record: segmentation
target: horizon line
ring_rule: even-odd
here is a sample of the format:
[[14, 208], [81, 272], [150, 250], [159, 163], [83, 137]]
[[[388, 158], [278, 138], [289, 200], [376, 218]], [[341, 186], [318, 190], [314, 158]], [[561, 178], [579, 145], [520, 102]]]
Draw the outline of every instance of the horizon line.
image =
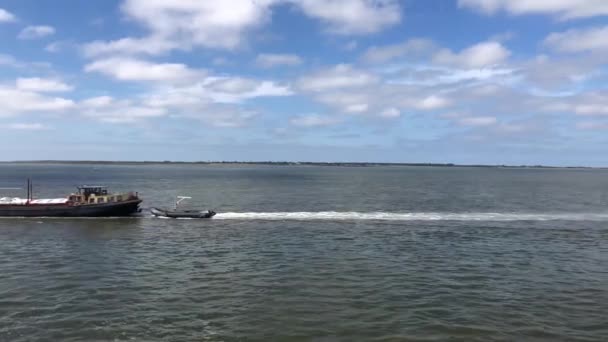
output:
[[49, 164], [53, 163], [66, 164], [232, 164], [263, 165], [307, 165], [330, 166], [422, 166], [445, 167], [477, 167], [500, 168], [571, 168], [594, 169], [604, 169], [608, 168], [607, 166], [595, 166], [573, 165], [563, 166], [536, 164], [521, 164], [517, 165], [509, 164], [462, 164], [446, 162], [442, 163], [434, 162], [347, 162], [334, 161], [332, 162], [316, 161], [239, 161], [235, 160], [215, 161], [184, 161], [162, 160], [145, 160], [141, 161], [133, 160], [60, 160], [50, 159], [48, 160], [14, 160], [0, 161], [3, 164], [23, 164], [27, 163], [40, 164]]

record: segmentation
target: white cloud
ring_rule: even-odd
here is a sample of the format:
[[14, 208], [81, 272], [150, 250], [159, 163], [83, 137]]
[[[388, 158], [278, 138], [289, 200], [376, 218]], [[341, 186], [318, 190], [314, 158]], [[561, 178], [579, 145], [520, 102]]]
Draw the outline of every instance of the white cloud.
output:
[[479, 116], [477, 117], [463, 117], [458, 119], [457, 122], [462, 125], [467, 126], [477, 126], [475, 127], [484, 126], [489, 126], [494, 125], [498, 122], [496, 117], [488, 116]]
[[165, 116], [168, 111], [164, 108], [146, 106], [129, 100], [117, 100], [108, 96], [102, 96], [100, 97], [89, 98], [78, 103], [78, 110], [83, 115], [99, 121], [111, 123], [128, 123], [137, 122], [146, 119]]
[[85, 66], [85, 72], [98, 72], [112, 77], [118, 80], [127, 81], [163, 81], [186, 82], [206, 75], [204, 71], [191, 69], [184, 64], [174, 63], [155, 63], [143, 60], [125, 57], [115, 57], [111, 58], [97, 60]]
[[381, 117], [388, 118], [395, 118], [400, 117], [401, 113], [397, 108], [392, 107], [390, 108], [384, 109], [380, 114]]
[[502, 10], [514, 15], [535, 14], [541, 14], [554, 15], [562, 19], [572, 19], [608, 15], [608, 2], [601, 0], [459, 0], [458, 4], [462, 7], [467, 7], [486, 14], [494, 14]]
[[[193, 46], [200, 46], [208, 48], [234, 49], [242, 43], [244, 35], [264, 23], [270, 16], [269, 6], [276, 1], [270, 0], [195, 1], [187, 0], [161, 1], [137, 0], [126, 0], [121, 7], [123, 12], [130, 18], [141, 24], [149, 30], [151, 38], [137, 39], [127, 38], [112, 42], [98, 42], [92, 47], [88, 48], [89, 54], [93, 54], [108, 50], [141, 53], [160, 53], [175, 48], [189, 48]], [[139, 46], [140, 40], [148, 40], [151, 46], [147, 47]]]
[[250, 110], [243, 110], [235, 105], [253, 96], [252, 92], [245, 94], [240, 94], [236, 93], [228, 94], [214, 93], [201, 83], [197, 85], [188, 87], [176, 87], [165, 89], [161, 89], [156, 92], [143, 96], [141, 105], [154, 108], [160, 108], [170, 113], [172, 117], [190, 118], [202, 121], [206, 125], [217, 127], [240, 127], [245, 125], [258, 113]]
[[231, 63], [230, 61], [223, 57], [217, 57], [212, 60], [212, 64], [216, 66], [220, 66], [232, 64]]
[[355, 103], [357, 104], [353, 104], [347, 105], [344, 109], [344, 111], [348, 113], [362, 113], [367, 112], [370, 106], [366, 103]]
[[293, 94], [289, 87], [276, 84], [270, 81], [261, 81], [236, 77], [210, 77], [204, 81], [195, 85], [178, 90], [179, 91], [184, 91], [190, 94], [197, 94], [197, 96], [204, 97], [216, 103], [239, 103], [251, 98], [262, 97], [285, 96], [289, 96]]
[[493, 68], [463, 69], [426, 65], [409, 65], [403, 68], [398, 68], [393, 72], [397, 72], [398, 76], [389, 78], [388, 82], [395, 84], [427, 86], [434, 86], [455, 84], [472, 81], [477, 82], [487, 82], [496, 81], [500, 79], [504, 82], [515, 77], [516, 70], [504, 68]]
[[347, 64], [339, 64], [337, 66], [317, 72], [311, 75], [300, 78], [298, 84], [301, 89], [309, 91], [324, 91], [332, 89], [361, 87], [370, 85], [378, 82], [378, 78], [374, 75], [364, 71], [358, 70]]
[[74, 108], [74, 102], [71, 100], [59, 97], [48, 96], [31, 91], [4, 86], [0, 85], [0, 116], [11, 116], [23, 113], [34, 112], [59, 112]]
[[556, 33], [552, 33], [545, 39], [544, 44], [558, 51], [571, 53], [576, 52], [595, 51], [599, 50], [608, 51], [608, 26], [602, 26], [600, 27], [594, 27], [583, 29], [572, 29], [564, 32]]
[[79, 103], [83, 105], [88, 108], [101, 108], [110, 106], [113, 102], [114, 100], [112, 97], [108, 96], [98, 96], [100, 97], [89, 98], [84, 100]]
[[16, 17], [11, 13], [4, 9], [0, 8], [0, 23], [3, 23], [12, 22], [16, 21]]
[[398, 1], [392, 0], [299, 0], [293, 2], [308, 16], [319, 19], [329, 25], [327, 29], [330, 33], [347, 35], [352, 34], [368, 34], [377, 32], [387, 27], [399, 23], [401, 19], [401, 9]]
[[575, 113], [579, 115], [587, 115], [591, 116], [598, 115], [608, 115], [608, 103], [584, 103], [582, 104], [578, 104], [573, 107]]
[[400, 4], [395, 0], [256, 0], [204, 1], [180, 0], [167, 1], [147, 0], [125, 0], [121, 9], [126, 16], [148, 29], [148, 35], [144, 37], [127, 37], [113, 41], [95, 41], [84, 46], [85, 55], [90, 57], [106, 54], [161, 54], [174, 49], [191, 50], [194, 46], [215, 49], [236, 49], [244, 44], [247, 35], [261, 27], [271, 19], [273, 5], [288, 4], [300, 9], [306, 15], [326, 23], [328, 32], [336, 34], [368, 34], [377, 32], [400, 21]]
[[604, 91], [595, 91], [597, 92], [582, 93], [578, 95], [564, 98], [559, 101], [551, 101], [543, 104], [539, 109], [549, 112], [556, 112], [573, 113], [579, 116], [598, 116], [596, 117], [608, 116], [608, 93]]
[[73, 48], [77, 46], [73, 42], [69, 41], [55, 41], [46, 45], [44, 49], [48, 52], [53, 53], [57, 53], [69, 48]]
[[4, 127], [12, 130], [26, 130], [35, 131], [46, 130], [49, 128], [48, 127], [42, 124], [38, 123], [14, 123], [10, 124], [4, 125]]
[[322, 127], [331, 126], [340, 123], [341, 121], [339, 118], [321, 115], [315, 114], [308, 115], [300, 116], [290, 119], [290, 124], [294, 126], [311, 128], [309, 127]]
[[335, 90], [328, 92], [321, 92], [316, 94], [315, 99], [317, 101], [337, 109], [345, 113], [361, 113], [368, 110], [373, 100], [371, 97], [372, 93], [365, 88], [358, 91], [354, 91], [347, 88], [343, 90]]
[[585, 83], [591, 81], [595, 78], [602, 75], [602, 67], [605, 63], [605, 56], [597, 55], [586, 55], [584, 59], [576, 55], [572, 56], [554, 56], [540, 55], [530, 60], [523, 63], [520, 67], [522, 75], [524, 75], [528, 87], [537, 89], [537, 93], [569, 94], [580, 92]]
[[407, 41], [403, 43], [383, 46], [373, 46], [367, 49], [367, 50], [362, 57], [363, 61], [370, 63], [383, 63], [396, 58], [404, 56], [410, 57], [425, 54], [437, 48], [434, 43], [427, 39], [416, 38]]
[[302, 63], [302, 59], [298, 56], [293, 54], [259, 54], [256, 59], [256, 64], [264, 68], [269, 68], [277, 66], [293, 66], [298, 65]]
[[96, 41], [83, 45], [84, 56], [93, 57], [101, 55], [124, 54], [144, 54], [157, 55], [176, 48], [180, 45], [178, 42], [165, 37], [152, 35], [153, 36], [142, 38], [132, 38], [128, 37], [113, 41], [108, 42], [104, 41]]
[[449, 101], [445, 98], [439, 96], [433, 95], [431, 95], [415, 103], [415, 107], [422, 110], [431, 110], [443, 108], [449, 105]]
[[55, 29], [50, 26], [41, 25], [43, 26], [27, 26], [19, 33], [18, 38], [21, 39], [36, 39], [41, 38], [55, 34]]
[[5, 65], [14, 66], [19, 64], [15, 58], [9, 55], [4, 54], [0, 54], [0, 65]]
[[435, 54], [433, 61], [436, 63], [448, 65], [452, 65], [469, 68], [479, 68], [495, 66], [502, 63], [510, 56], [511, 52], [497, 42], [488, 41], [486, 42], [479, 43], [465, 49], [458, 53], [454, 53], [448, 49], [443, 49]]
[[161, 89], [152, 94], [149, 100], [157, 105], [166, 106], [198, 105], [214, 103], [233, 104], [237, 104], [256, 97], [273, 97], [288, 96], [292, 95], [292, 91], [286, 86], [279, 85], [270, 81], [263, 81], [234, 77], [209, 77], [199, 82], [182, 86], [175, 86]]
[[22, 90], [38, 92], [60, 92], [71, 91], [73, 87], [62, 82], [58, 80], [52, 79], [45, 79], [36, 77], [34, 78], [18, 78], [16, 81], [16, 85], [17, 89]]

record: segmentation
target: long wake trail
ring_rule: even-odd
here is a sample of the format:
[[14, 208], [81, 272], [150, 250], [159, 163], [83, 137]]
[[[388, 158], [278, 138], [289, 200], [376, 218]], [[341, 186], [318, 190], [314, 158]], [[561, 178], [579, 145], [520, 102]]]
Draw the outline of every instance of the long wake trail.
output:
[[[260, 220], [325, 221], [475, 221], [484, 222], [535, 221], [583, 221], [608, 222], [608, 212], [582, 213], [528, 213], [508, 212], [504, 213], [480, 212], [457, 213], [441, 212], [352, 212], [321, 211], [317, 212], [219, 212], [211, 220]], [[170, 218], [158, 217], [145, 213], [133, 216], [116, 217], [0, 217], [0, 220], [19, 220], [23, 219], [38, 220], [42, 219], [47, 220], [125, 220], [158, 219], [175, 220]], [[201, 220], [194, 218], [180, 218], [176, 220]]]
[[338, 220], [351, 221], [366, 220], [389, 221], [549, 221], [556, 220], [579, 221], [608, 221], [608, 213], [443, 213], [421, 212], [400, 213], [394, 212], [345, 212], [324, 211], [320, 212], [231, 212], [219, 213], [212, 219], [221, 220], [300, 220], [304, 221], [317, 220]]

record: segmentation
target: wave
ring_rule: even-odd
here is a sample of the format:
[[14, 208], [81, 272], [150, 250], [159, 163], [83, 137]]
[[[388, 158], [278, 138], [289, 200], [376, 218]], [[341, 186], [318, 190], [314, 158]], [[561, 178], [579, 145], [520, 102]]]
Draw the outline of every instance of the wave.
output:
[[323, 212], [232, 212], [218, 213], [213, 219], [218, 220], [301, 220], [305, 221], [312, 220], [342, 220], [349, 221], [366, 220], [389, 221], [549, 221], [556, 220], [579, 221], [608, 221], [608, 213], [493, 213], [443, 213], [421, 212], [400, 213], [394, 212], [345, 212], [325, 211]]

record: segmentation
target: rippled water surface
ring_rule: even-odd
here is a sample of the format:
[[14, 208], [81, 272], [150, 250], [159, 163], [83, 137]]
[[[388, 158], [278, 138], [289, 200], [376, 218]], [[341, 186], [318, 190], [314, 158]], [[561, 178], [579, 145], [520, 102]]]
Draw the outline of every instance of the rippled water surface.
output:
[[[191, 206], [215, 209], [219, 214], [213, 220], [173, 220], [152, 218], [147, 214], [132, 218], [77, 219], [25, 218], [0, 219], [0, 341], [311, 341], [607, 341], [608, 337], [608, 171], [596, 170], [563, 170], [377, 167], [372, 168], [162, 165], [156, 166], [44, 165], [18, 165], [0, 164], [0, 187], [19, 187], [27, 176], [34, 178], [38, 196], [61, 196], [80, 183], [102, 183], [118, 190], [137, 190], [145, 198], [144, 207], [169, 205], [176, 195], [192, 195]], [[2, 195], [17, 195], [14, 190], [0, 190]]]

